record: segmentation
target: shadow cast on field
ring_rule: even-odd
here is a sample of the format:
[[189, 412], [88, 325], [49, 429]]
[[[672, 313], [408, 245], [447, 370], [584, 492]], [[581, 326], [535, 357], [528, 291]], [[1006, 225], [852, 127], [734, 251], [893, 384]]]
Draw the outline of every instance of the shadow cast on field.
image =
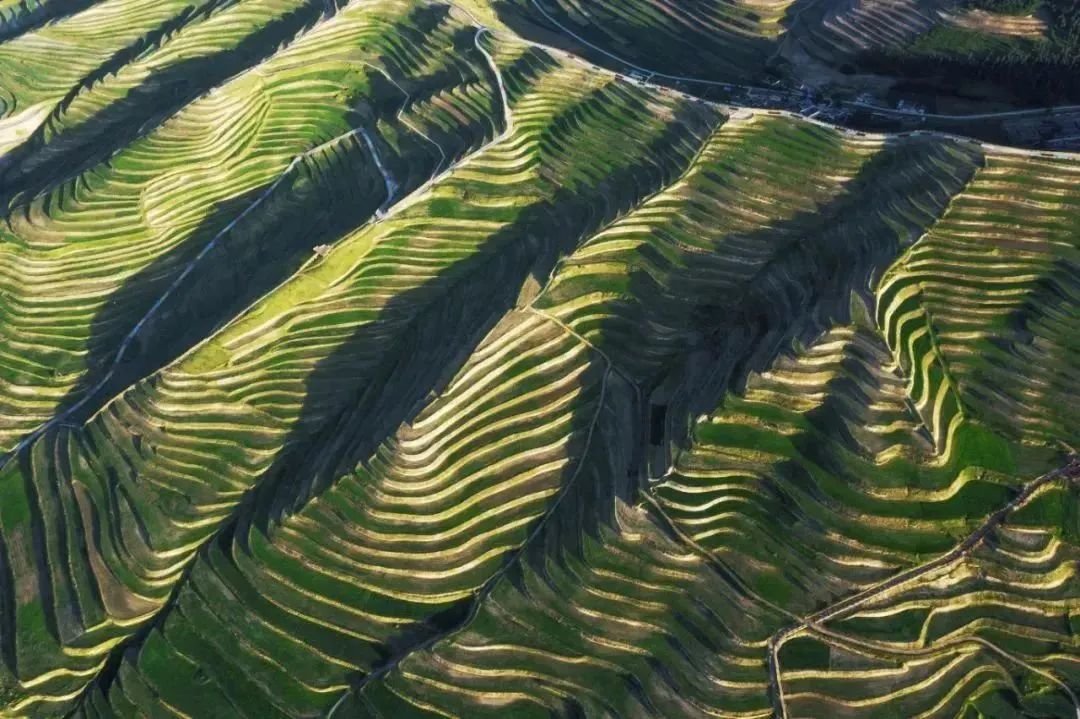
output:
[[[601, 323], [599, 344], [616, 364], [629, 365], [624, 353], [653, 344], [643, 329], [682, 323], [691, 330], [685, 343], [665, 346], [671, 361], [633, 377], [646, 407], [635, 406], [628, 396], [629, 420], [613, 423], [602, 436], [611, 448], [636, 446], [647, 440], [648, 399], [653, 390], [672, 379], [679, 383], [680, 402], [669, 408], [679, 424], [689, 426], [698, 415], [714, 411], [728, 393], [744, 391], [748, 377], [767, 368], [797, 340], [809, 342], [832, 325], [851, 321], [851, 294], [867, 295], [871, 284], [946, 208], [950, 199], [972, 177], [975, 167], [964, 177], [931, 178], [949, 185], [949, 192], [937, 192], [925, 224], [904, 221], [904, 232], [897, 232], [897, 216], [889, 216], [895, 202], [929, 180], [926, 173], [912, 171], [922, 158], [919, 153], [904, 153], [904, 142], [891, 143], [862, 167], [847, 189], [812, 212], [804, 212], [739, 237], [740, 244], [775, 246], [771, 258], [750, 272], [737, 291], [680, 295], [671, 288], [694, 287], [694, 263], [674, 269], [665, 287], [645, 266], [631, 271], [630, 295], [641, 305], [631, 322], [613, 312], [611, 322]], [[541, 579], [548, 577], [547, 568], [558, 566], [567, 577], [590, 565], [589, 556], [580, 548], [580, 526], [571, 513], [569, 522], [552, 522], [530, 565]], [[645, 486], [645, 469], [632, 464], [626, 469], [637, 478], [625, 484], [633, 499]], [[706, 564], [737, 591], [744, 583], [719, 561]], [[664, 516], [654, 524], [679, 547], [684, 542]], [[707, 352], [701, 372], [688, 372], [686, 364], [689, 353]], [[518, 571], [509, 575], [521, 597], [529, 597], [530, 589]], [[581, 715], [587, 708], [570, 697], [563, 708], [569, 716]], [[636, 679], [630, 674], [622, 677], [630, 691], [635, 691]], [[665, 266], [664, 255], [650, 257], [655, 266]], [[549, 589], [559, 595], [559, 583], [549, 578]], [[782, 490], [771, 486], [765, 490], [777, 496]], [[790, 521], [807, 521], [791, 512]], [[352, 706], [362, 707], [362, 699], [354, 698]]]
[[[739, 244], [776, 247], [770, 257], [731, 289], [695, 297], [693, 307], [677, 306], [667, 311], [681, 320], [696, 338], [672, 356], [672, 365], [656, 377], [644, 380], [644, 389], [660, 386], [670, 373], [686, 372], [683, 358], [699, 352], [708, 358], [702, 371], [690, 370], [692, 390], [682, 393], [687, 402], [684, 417], [695, 417], [714, 411], [728, 392], [743, 393], [748, 377], [768, 368], [779, 356], [792, 351], [792, 343], [809, 344], [835, 323], [850, 321], [851, 294], [860, 295], [869, 308], [875, 305], [871, 286], [908, 245], [918, 239], [946, 209], [951, 198], [968, 183], [981, 159], [977, 158], [957, 177], [930, 163], [922, 167], [925, 155], [904, 138], [891, 138], [861, 168], [840, 194], [820, 207], [739, 237]], [[657, 300], [643, 305], [664, 310], [669, 295], [648, 272], [636, 271], [631, 280], [634, 295]], [[925, 224], [918, 224], [896, 209], [909, 197], [922, 197], [928, 184], [939, 189], [919, 207], [927, 214]], [[685, 285], [692, 286], [694, 267], [679, 269], [669, 286], [679, 286], [678, 273], [686, 273]], [[643, 322], [652, 310], [644, 311]]]
[[[81, 84], [62, 100], [43, 125], [19, 147], [3, 157], [0, 178], [0, 208], [24, 204], [41, 193], [66, 182], [75, 182], [79, 174], [114, 154], [117, 150], [150, 133], [163, 121], [233, 75], [260, 62], [317, 20], [321, 11], [317, 3], [310, 2], [244, 38], [235, 46], [211, 55], [189, 57], [153, 74], [71, 130], [57, 129], [54, 125], [85, 88]], [[134, 57], [125, 56], [108, 60], [83, 82], [88, 87], [123, 68]]]
[[[93, 318], [78, 382], [59, 404], [56, 414], [64, 416], [64, 424], [74, 425], [86, 420], [119, 392], [170, 363], [300, 268], [316, 245], [333, 243], [365, 224], [389, 199], [386, 185], [366, 143], [354, 134], [304, 157], [292, 172], [216, 205], [181, 243], [123, 281]], [[426, 141], [411, 136], [408, 144], [388, 147], [385, 138], [375, 137], [384, 161], [401, 181], [396, 196], [406, 195], [430, 177], [439, 161]], [[402, 95], [374, 73], [365, 112], [351, 117], [358, 127], [394, 121]], [[307, 13], [298, 11], [267, 27], [259, 36], [287, 37], [297, 23], [309, 23]], [[447, 11], [422, 8], [413, 13], [420, 29], [438, 24]], [[183, 280], [178, 280], [185, 267], [192, 264], [211, 240], [216, 243]], [[437, 73], [421, 80], [438, 85], [452, 76]], [[449, 147], [451, 160], [458, 157], [463, 147]], [[135, 335], [136, 316], [146, 319]], [[155, 305], [168, 291], [169, 295], [159, 306]]]
[[[420, 287], [394, 297], [380, 312], [380, 319], [361, 327], [355, 336], [321, 362], [307, 382], [305, 404], [294, 434], [284, 444], [293, 448], [255, 489], [258, 522], [264, 529], [294, 511], [365, 459], [403, 423], [412, 419], [429, 396], [442, 390], [487, 333], [514, 305], [528, 277], [546, 278], [564, 254], [673, 176], [678, 168], [657, 166], [653, 150], [671, 145], [673, 135], [662, 133], [643, 154], [644, 160], [625, 166], [602, 183], [581, 193], [565, 189], [554, 189], [552, 197], [526, 209], [506, 227], [485, 239], [476, 258], [455, 267]], [[381, 360], [375, 372], [355, 387], [342, 393], [340, 380], [385, 333], [380, 325], [403, 313], [411, 317], [399, 337], [400, 350], [380, 347]], [[419, 300], [425, 308], [419, 312], [408, 311]], [[328, 416], [326, 401], [339, 406]], [[674, 121], [670, 133], [678, 132]]]
[[[517, 583], [522, 565], [561, 550], [568, 541], [579, 550], [584, 539], [609, 521], [617, 499], [631, 496], [636, 487], [627, 459], [632, 453], [629, 443], [636, 434], [623, 426], [633, 422], [634, 389], [609, 368], [596, 353], [583, 381], [592, 384], [594, 400], [577, 403], [571, 419], [572, 430], [565, 448], [566, 456], [575, 457], [563, 470], [560, 493], [550, 500], [547, 510], [529, 525], [529, 532], [522, 544], [506, 553], [497, 569], [472, 595], [430, 614], [426, 619], [405, 627], [382, 644], [383, 658], [367, 671], [359, 671], [349, 679], [354, 689], [343, 705], [345, 714], [362, 700], [363, 689], [417, 650], [421, 651], [468, 624], [501, 577]], [[585, 201], [573, 191], [559, 190], [545, 208], [541, 208], [535, 223], [539, 236], [550, 239], [538, 252], [539, 264], [532, 274], [542, 282], [566, 253], [663, 186], [670, 184], [685, 168], [685, 159], [662, 153], [675, 144], [683, 123], [681, 117], [647, 146], [642, 160], [625, 166], [602, 181], [593, 200]], [[576, 114], [555, 121], [573, 125]], [[549, 241], [561, 237], [572, 238], [572, 242]], [[569, 218], [574, 229], [565, 227]]]
[[[589, 33], [588, 29], [575, 24], [555, 0], [537, 0], [548, 14], [562, 25], [602, 50], [598, 51], [571, 37], [536, 8], [532, 0], [498, 0], [493, 6], [500, 21], [516, 34], [531, 41], [547, 44], [584, 57], [597, 64], [623, 73], [627, 68], [607, 53], [643, 68], [677, 77], [688, 73], [697, 79], [713, 82], [737, 82], [752, 79], [747, 69], [761, 64], [775, 51], [776, 43], [768, 38], [727, 31], [719, 27], [697, 29], [680, 23], [678, 36], [671, 30], [641, 32], [641, 28], [626, 22], [614, 14], [593, 20], [592, 25], [605, 28], [602, 33]], [[612, 48], [613, 40], [620, 44]], [[694, 3], [687, 3], [692, 11]]]
[[[376, 168], [357, 141], [343, 151], [332, 169], [352, 184], [347, 192], [324, 193], [306, 167], [295, 170], [270, 192], [271, 184], [258, 187], [217, 205], [181, 245], [162, 255], [124, 281], [92, 319], [83, 375], [60, 405], [59, 413], [85, 401], [64, 423], [80, 424], [118, 393], [181, 356], [299, 268], [317, 244], [334, 241], [369, 219], [385, 197], [385, 189]], [[183, 279], [179, 276], [218, 234], [220, 238]], [[146, 320], [134, 336], [137, 316]], [[122, 348], [126, 350], [118, 363], [117, 358]], [[258, 206], [245, 213], [265, 195]]]
[[[560, 257], [660, 186], [673, 180], [681, 170], [672, 159], [657, 164], [656, 152], [672, 145], [681, 123], [675, 122], [648, 145], [639, 161], [625, 165], [602, 182], [583, 191], [554, 190], [551, 197], [527, 209], [508, 226], [485, 239], [478, 254], [419, 287], [395, 297], [380, 312], [379, 318], [364, 327], [320, 363], [307, 382], [304, 408], [279, 457], [244, 500], [230, 524], [216, 539], [227, 555], [246, 550], [249, 531], [272, 534], [275, 526], [367, 460], [402, 424], [413, 420], [434, 395], [441, 393], [496, 324], [512, 309], [529, 277], [546, 279]], [[605, 446], [605, 438], [626, 414], [613, 406], [631, 393], [610, 388], [620, 380], [609, 377], [604, 409], [593, 402], [576, 406], [571, 422], [575, 428], [565, 451], [582, 459], [569, 465], [562, 480], [565, 486], [574, 481], [573, 496], [548, 510], [557, 514], [555, 524], [578, 526], [601, 513], [602, 496], [609, 505], [617, 483], [598, 483], [597, 459], [626, 456]], [[476, 606], [487, 582], [473, 598], [452, 603], [407, 626], [379, 646], [383, 660], [349, 679], [355, 686], [386, 670], [412, 651], [463, 625]], [[546, 514], [532, 527], [536, 534], [508, 556], [496, 574], [500, 575], [523, 554], [560, 533], [545, 529]], [[592, 381], [600, 384], [599, 365], [590, 370]]]
[[[525, 279], [536, 265], [540, 235], [553, 224], [546, 206], [528, 212], [505, 230], [488, 238], [474, 258], [455, 265], [412, 289], [397, 293], [382, 306], [372, 320], [359, 326], [352, 335], [319, 361], [305, 383], [304, 403], [274, 462], [243, 497], [228, 520], [211, 540], [227, 558], [240, 551], [250, 555], [249, 532], [259, 532], [272, 538], [275, 526], [366, 460], [401, 424], [414, 418], [432, 394], [442, 391], [489, 331], [513, 304]], [[185, 575], [158, 616], [138, 631], [110, 661], [97, 684], [106, 693], [117, 676], [124, 656], [137, 662], [137, 651], [151, 632], [162, 628], [187, 580]], [[211, 547], [201, 549], [199, 562]]]
[[12, 14], [6, 22], [0, 22], [0, 42], [10, 40], [38, 29], [50, 23], [59, 21], [83, 11], [93, 6], [96, 0], [63, 0], [59, 2], [46, 0], [31, 8], [24, 2], [20, 3], [24, 12]]

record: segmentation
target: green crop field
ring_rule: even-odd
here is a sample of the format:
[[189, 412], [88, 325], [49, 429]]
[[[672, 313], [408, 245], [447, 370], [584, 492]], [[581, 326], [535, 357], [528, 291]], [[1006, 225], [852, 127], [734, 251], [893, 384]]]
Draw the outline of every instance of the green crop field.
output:
[[[761, 0], [0, 0], [0, 718], [631, 717], [747, 719], [1075, 719], [1080, 713], [1080, 154], [1024, 151], [931, 132], [872, 135], [778, 111], [730, 106], [641, 78], [639, 62], [669, 80], [752, 81], [792, 43], [831, 62], [855, 52], [828, 34], [800, 35], [836, 8]], [[903, 10], [877, 0], [853, 11], [872, 25]], [[883, 48], [909, 37], [897, 21], [883, 40]]]

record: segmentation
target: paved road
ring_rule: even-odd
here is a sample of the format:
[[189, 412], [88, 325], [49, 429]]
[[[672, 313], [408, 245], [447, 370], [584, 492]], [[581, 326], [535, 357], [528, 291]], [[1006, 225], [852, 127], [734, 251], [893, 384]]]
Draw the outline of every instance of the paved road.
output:
[[878, 113], [896, 116], [951, 120], [967, 120], [998, 119], [1014, 117], [1036, 116], [1061, 112], [1080, 112], [1080, 105], [1064, 105], [984, 113], [962, 114], [944, 114], [928, 113], [897, 109], [861, 102], [850, 101], [843, 103], [844, 106], [868, 109]]
[[383, 162], [374, 140], [368, 131], [362, 127], [358, 127], [355, 131], [362, 137], [372, 157], [375, 164], [383, 179], [386, 191], [386, 199], [376, 212], [376, 216], [381, 216], [395, 201], [398, 189], [398, 184]]
[[474, 38], [474, 45], [487, 61], [495, 78], [501, 101], [504, 118], [504, 126], [503, 137], [508, 136], [513, 132], [514, 122], [510, 103], [501, 72], [494, 58], [482, 44], [481, 39], [484, 34], [489, 32], [488, 28], [481, 25]]

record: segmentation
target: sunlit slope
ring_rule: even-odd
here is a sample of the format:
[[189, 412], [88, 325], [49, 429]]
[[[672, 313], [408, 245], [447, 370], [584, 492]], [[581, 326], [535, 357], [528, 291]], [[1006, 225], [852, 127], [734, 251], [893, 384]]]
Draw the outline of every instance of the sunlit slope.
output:
[[770, 716], [764, 657], [770, 626], [782, 622], [784, 617], [761, 603], [718, 564], [667, 532], [663, 521], [644, 506], [628, 506], [618, 498], [614, 522], [581, 539], [581, 548], [563, 547], [520, 569], [513, 581], [502, 582], [467, 629], [408, 659], [388, 678], [365, 688], [350, 704], [353, 716], [392, 717], [435, 716], [615, 716]]
[[[999, 715], [1070, 716], [1074, 666], [1080, 651], [1068, 627], [1078, 588], [1065, 566], [1015, 589], [1021, 606], [1025, 593], [1047, 594], [1046, 604], [1031, 605], [1029, 619], [1002, 610], [975, 587], [960, 587], [940, 601], [944, 611], [967, 618], [949, 625], [958, 634], [944, 650], [918, 646], [909, 654], [944, 664], [959, 647], [964, 664], [923, 684], [917, 661], [908, 668], [902, 645], [892, 656], [893, 678], [872, 684], [875, 666], [856, 663], [824, 677], [795, 662], [792, 688], [779, 688], [769, 679], [768, 641], [803, 616], [875, 586], [900, 571], [946, 551], [1006, 505], [1018, 485], [1016, 474], [1038, 473], [1049, 463], [1046, 452], [1014, 446], [988, 428], [994, 423], [1009, 437], [1022, 430], [1022, 416], [1009, 423], [947, 402], [954, 390], [937, 364], [940, 356], [912, 330], [885, 334], [861, 299], [846, 310], [835, 305], [834, 319], [849, 314], [854, 323], [832, 326], [804, 350], [797, 346], [696, 426], [690, 449], [679, 456], [671, 472], [621, 513], [618, 530], [586, 528], [582, 541], [562, 534], [555, 552], [524, 565], [492, 595], [469, 626], [405, 660], [385, 680], [363, 686], [349, 705], [362, 716], [452, 715], [647, 714], [662, 716], [771, 716], [780, 691], [789, 716], [956, 716], [976, 704]], [[1059, 481], [1031, 499], [1016, 518], [1037, 546], [1034, 531], [1076, 537], [1076, 514], [1066, 509], [1070, 490]], [[948, 227], [996, 170], [981, 168], [936, 226]], [[964, 161], [937, 165], [955, 193], [976, 157], [961, 155]], [[552, 288], [577, 264], [602, 266], [587, 244], [554, 275]], [[976, 627], [993, 622], [1018, 648], [984, 643]], [[808, 292], [784, 309], [790, 318], [802, 311], [825, 320]], [[892, 217], [910, 217], [934, 208], [932, 191]], [[629, 357], [647, 357], [640, 335], [619, 348]], [[620, 305], [653, 287], [643, 281], [619, 293]], [[780, 686], [788, 677], [789, 649], [780, 649]], [[692, 268], [682, 277], [680, 298], [692, 295]], [[625, 333], [657, 327], [655, 320], [627, 323]], [[1040, 696], [1015, 704], [1016, 687]], [[1027, 630], [1031, 625], [1057, 627], [1057, 634]], [[724, 588], [705, 590], [694, 584], [713, 580]], [[618, 338], [595, 330], [594, 343]], [[852, 692], [868, 694], [865, 701], [850, 701]], [[899, 601], [886, 594], [877, 604]]]
[[836, 326], [811, 346], [777, 362], [695, 427], [693, 441], [667, 477], [620, 506], [616, 523], [560, 542], [556, 550], [525, 564], [498, 588], [467, 627], [403, 661], [397, 670], [350, 700], [357, 714], [367, 716], [545, 716], [549, 714], [775, 717], [781, 691], [786, 717], [1072, 716], [1079, 648], [1072, 631], [1079, 590], [1071, 557], [1077, 552], [1076, 488], [1060, 480], [1039, 491], [973, 554], [879, 595], [836, 620], [785, 638], [778, 651], [778, 682], [770, 678], [770, 642], [788, 627], [948, 550], [998, 510], [1016, 490], [1010, 473], [1038, 471], [1046, 456], [1011, 450], [976, 422], [956, 428], [946, 453], [939, 453], [904, 393], [905, 377], [857, 304], [858, 324]]
[[[216, 4], [74, 93], [33, 136], [4, 153], [6, 218], [0, 245], [0, 716], [338, 717], [371, 716], [1070, 717], [1078, 664], [1075, 487], [1051, 471], [1080, 440], [1076, 415], [1079, 161], [1055, 160], [933, 135], [867, 136], [780, 114], [735, 111], [632, 82], [478, 22], [465, 8], [406, 0], [341, 3], [249, 0]], [[685, 9], [642, 2], [669, 22], [712, 17], [705, 2]], [[71, 31], [104, 2], [18, 35]]]
[[894, 344], [909, 346], [905, 353], [933, 347], [940, 377], [952, 387], [957, 412], [974, 414], [1013, 438], [1042, 442], [1074, 441], [1080, 428], [1080, 380], [1075, 359], [1080, 346], [1080, 245], [1077, 241], [1080, 201], [1075, 190], [1079, 178], [1076, 163], [995, 151], [988, 154], [985, 167], [962, 195], [954, 200], [946, 217], [885, 276], [879, 286], [878, 322]]
[[[662, 185], [640, 191], [630, 211], [590, 232], [579, 225], [585, 242], [565, 259], [534, 300], [527, 286], [515, 309], [490, 331], [444, 390], [424, 400], [413, 419], [369, 455], [355, 448], [359, 466], [266, 535], [259, 531], [281, 502], [280, 477], [259, 478], [248, 518], [238, 518], [199, 557], [160, 629], [149, 633], [135, 660], [124, 661], [108, 694], [93, 692], [89, 706], [99, 712], [160, 697], [184, 712], [206, 712], [202, 700], [253, 715], [275, 710], [289, 716], [324, 709], [369, 670], [393, 669], [398, 658], [472, 619], [525, 557], [610, 524], [617, 496], [631, 496], [643, 478], [640, 395], [693, 346], [723, 329], [731, 318], [709, 313], [717, 297], [748, 295], [751, 280], [772, 281], [777, 291], [813, 293], [816, 299], [787, 309], [777, 333], [750, 332], [728, 361], [738, 365], [775, 352], [775, 344], [818, 332], [819, 323], [849, 313], [849, 295], [931, 224], [976, 169], [979, 153], [920, 137], [888, 143], [876, 138], [846, 140], [835, 131], [785, 120], [731, 121], [693, 142]], [[647, 263], [649, 248], [699, 260], [685, 269], [684, 284], [701, 283], [701, 294], [689, 293], [667, 305], [664, 320], [621, 322], [650, 298], [650, 283], [636, 283], [620, 302], [607, 293], [570, 293], [585, 268], [610, 272], [618, 265], [599, 250], [621, 235], [625, 263], [633, 250]], [[689, 230], [654, 218], [660, 210], [692, 220], [694, 211], [739, 193], [748, 198], [766, 187], [767, 169], [782, 156], [804, 174], [770, 186], [784, 202], [762, 203], [756, 222], [752, 207], [731, 226], [712, 226], [693, 250]], [[244, 356], [240, 338], [265, 347], [276, 300], [271, 294], [262, 313], [245, 318], [190, 356], [178, 369], [202, 367], [201, 354], [225, 363], [210, 374], [235, 374], [223, 352]], [[503, 145], [519, 148], [522, 129], [542, 118], [526, 113], [526, 94], [511, 114], [517, 131], [443, 182], [474, 181], [473, 168]], [[171, 667], [183, 662], [193, 677], [214, 677], [216, 700], [194, 695]], [[829, 293], [795, 270], [816, 262], [834, 264]], [[761, 234], [760, 245], [745, 245], [737, 262], [716, 251], [753, 227]], [[879, 183], [873, 208], [857, 201], [875, 173], [888, 168], [892, 181]], [[345, 461], [341, 425], [333, 425], [334, 437], [312, 442]], [[281, 412], [280, 396], [249, 376], [246, 384], [267, 392], [265, 409]], [[422, 200], [369, 230], [402, 222], [425, 204]], [[307, 480], [316, 488], [333, 466], [308, 450], [322, 474]], [[296, 300], [321, 288], [296, 279]], [[319, 667], [303, 677], [283, 669], [295, 664]], [[383, 239], [356, 266], [361, 272], [383, 245]], [[348, 256], [351, 238], [329, 256]], [[750, 681], [751, 706], [764, 698]], [[831, 203], [838, 209], [828, 214], [810, 212]], [[265, 592], [257, 588], [278, 582], [282, 589]], [[721, 363], [715, 372], [744, 372]], [[414, 371], [398, 369], [398, 377], [412, 380]], [[796, 235], [811, 244], [794, 249]], [[265, 628], [233, 633], [236, 626]], [[445, 195], [439, 182], [431, 193]], [[276, 344], [288, 344], [290, 330]]]
[[[12, 502], [4, 528], [12, 563], [32, 562], [33, 549], [19, 538], [34, 531], [22, 523], [42, 512], [52, 515], [41, 549], [56, 553], [56, 566], [76, 562], [77, 570], [40, 576], [47, 590], [18, 611], [14, 669], [26, 690], [25, 707], [61, 700], [104, 669], [114, 645], [162, 612], [198, 549], [243, 524], [259, 528], [325, 488], [346, 467], [368, 456], [429, 392], [529, 283], [535, 284], [565, 246], [676, 175], [721, 116], [682, 100], [658, 99], [607, 77], [555, 66], [548, 57], [512, 45], [499, 49], [510, 107], [488, 119], [500, 134], [421, 194], [394, 205], [383, 219], [346, 236], [324, 260], [317, 260], [183, 360], [121, 394], [81, 430], [49, 432], [33, 444], [27, 464], [12, 462], [7, 469], [49, 486], [67, 486], [60, 495], [28, 493], [21, 502], [57, 501], [48, 508]], [[89, 531], [99, 538], [85, 556], [64, 540], [68, 533]], [[537, 502], [554, 492], [559, 471], [557, 462], [538, 483]], [[616, 131], [625, 142], [606, 156], [585, 152]], [[546, 434], [536, 452], [559, 440], [559, 428], [540, 427]], [[523, 533], [537, 509], [526, 504], [516, 522]], [[50, 626], [63, 626], [53, 651], [48, 650]], [[474, 581], [442, 592], [452, 597], [474, 587]], [[56, 451], [70, 458], [62, 467], [47, 458]], [[563, 399], [561, 410], [576, 415], [581, 408]], [[492, 550], [493, 562], [508, 544], [500, 539]], [[4, 485], [19, 493], [17, 479]]]
[[[82, 402], [99, 407], [112, 380], [132, 380], [189, 346], [297, 267], [311, 249], [364, 222], [381, 204], [423, 182], [431, 173], [493, 132], [492, 104], [497, 98], [482, 55], [473, 46], [473, 32], [440, 7], [387, 2], [353, 7], [318, 26], [279, 53], [200, 98], [107, 161], [58, 184], [9, 215], [0, 267], [4, 290], [0, 351], [3, 448], [7, 449], [51, 417]], [[170, 289], [197, 260], [190, 282]], [[440, 148], [427, 135], [442, 132]], [[200, 258], [200, 253], [213, 244], [214, 253]]]
[[1075, 637], [1076, 611], [1080, 590], [1076, 574], [1077, 538], [1075, 508], [1077, 489], [1058, 486], [1047, 489], [1032, 501], [1029, 516], [1017, 515], [1016, 522], [993, 535], [993, 545], [979, 548], [971, 557], [940, 571], [920, 584], [906, 587], [834, 624], [828, 631], [794, 640], [780, 654], [791, 716], [960, 716], [964, 717], [1051, 716], [1069, 717], [1074, 714], [1079, 647]]
[[[274, 52], [279, 45], [294, 38], [303, 28], [310, 27], [324, 10], [324, 3], [311, 0], [248, 0], [212, 4], [199, 13], [184, 13], [174, 28], [153, 38], [140, 37], [130, 51], [117, 54], [76, 79], [64, 77], [67, 88], [58, 100], [47, 101], [24, 113], [41, 121], [0, 163], [4, 205], [24, 205], [37, 194], [105, 158], [148, 131], [190, 101]], [[22, 51], [18, 51], [18, 62], [26, 61]], [[54, 27], [64, 28], [76, 18]]]
[[16, 35], [0, 46], [0, 65], [3, 69], [4, 85], [4, 113], [24, 111], [41, 103], [56, 103], [74, 88], [102, 77], [136, 55], [149, 44], [157, 43], [218, 5], [226, 4], [219, 0], [200, 2], [145, 0], [107, 0], [96, 2], [64, 2], [55, 1], [42, 3], [42, 9], [58, 22], [51, 24], [19, 23], [18, 16], [7, 24], [10, 30], [4, 34]]

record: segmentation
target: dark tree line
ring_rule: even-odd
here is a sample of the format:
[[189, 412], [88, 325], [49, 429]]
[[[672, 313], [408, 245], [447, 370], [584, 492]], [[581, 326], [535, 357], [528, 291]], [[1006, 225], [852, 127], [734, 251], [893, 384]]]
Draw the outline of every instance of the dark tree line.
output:
[[1041, 7], [1049, 22], [1046, 39], [1011, 38], [1003, 39], [966, 29], [939, 27], [908, 47], [868, 55], [863, 59], [868, 68], [880, 72], [909, 77], [938, 78], [947, 85], [956, 86], [973, 81], [988, 81], [1008, 89], [1023, 103], [1049, 105], [1080, 101], [1080, 0], [1044, 0], [1040, 3], [1029, 0], [969, 0], [968, 6], [1001, 13], [1027, 14]]

